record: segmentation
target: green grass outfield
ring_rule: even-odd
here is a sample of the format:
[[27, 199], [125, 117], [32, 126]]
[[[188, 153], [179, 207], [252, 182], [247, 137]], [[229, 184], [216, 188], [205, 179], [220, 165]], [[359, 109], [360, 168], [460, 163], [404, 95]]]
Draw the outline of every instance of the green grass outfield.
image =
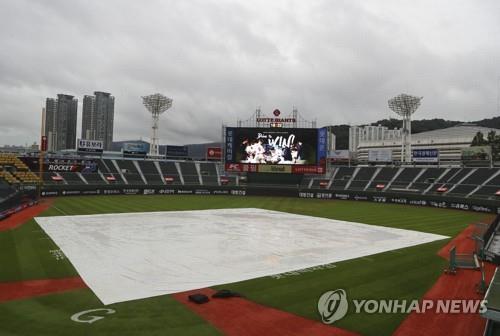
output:
[[[312, 319], [319, 320], [316, 307], [319, 296], [326, 291], [341, 288], [346, 290], [349, 298], [369, 299], [388, 298], [410, 299], [419, 298], [429, 289], [442, 272], [446, 262], [435, 254], [448, 240], [431, 243], [337, 263], [335, 268], [315, 271], [278, 279], [267, 277], [221, 286], [239, 291], [251, 300]], [[53, 207], [45, 212], [43, 216], [50, 216], [105, 213], [252, 207], [380, 225], [446, 235], [453, 237], [471, 223], [481, 220], [486, 215], [476, 213], [442, 209], [362, 202], [268, 197], [205, 196], [123, 196], [71, 197], [57, 199]], [[117, 312], [93, 324], [76, 323], [70, 320], [71, 315], [84, 310], [104, 307], [90, 290], [83, 289], [61, 294], [48, 295], [30, 299], [0, 303], [0, 335], [220, 335], [217, 330], [168, 296], [164, 296], [110, 305]], [[77, 275], [69, 260], [57, 260], [49, 251], [59, 249], [33, 220], [16, 229], [0, 233], [0, 282], [50, 278], [60, 278]], [[350, 313], [335, 326], [369, 335], [390, 335], [404, 318], [404, 314], [364, 315]]]

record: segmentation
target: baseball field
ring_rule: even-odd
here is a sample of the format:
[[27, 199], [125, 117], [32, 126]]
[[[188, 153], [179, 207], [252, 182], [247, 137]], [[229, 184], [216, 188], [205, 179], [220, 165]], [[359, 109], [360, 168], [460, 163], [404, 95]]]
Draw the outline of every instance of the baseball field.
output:
[[[217, 324], [212, 323], [178, 299], [182, 294], [158, 296], [106, 305], [81, 280], [74, 266], [57, 245], [33, 219], [27, 218], [8, 225], [0, 222], [0, 335], [221, 335], [225, 333]], [[446, 266], [446, 260], [437, 255], [438, 251], [449, 242], [450, 238], [339, 262], [330, 265], [299, 272], [290, 272], [275, 276], [267, 276], [234, 283], [218, 284], [214, 289], [230, 289], [244, 295], [245, 300], [313, 321], [321, 321], [317, 306], [319, 297], [325, 292], [341, 288], [347, 292], [350, 298], [369, 299], [419, 299], [434, 285]], [[200, 196], [110, 196], [57, 198], [43, 201], [47, 209], [37, 216], [62, 216], [213, 209], [254, 208], [332, 219], [455, 237], [469, 225], [485, 218], [484, 214], [452, 210], [362, 202], [270, 197]], [[349, 307], [349, 312], [342, 320], [335, 322], [335, 327], [363, 335], [391, 335], [406, 317], [406, 313], [390, 314], [352, 314], [353, 307]], [[83, 322], [90, 317], [79, 313], [95, 309], [107, 309], [93, 314], [102, 317], [93, 323]]]

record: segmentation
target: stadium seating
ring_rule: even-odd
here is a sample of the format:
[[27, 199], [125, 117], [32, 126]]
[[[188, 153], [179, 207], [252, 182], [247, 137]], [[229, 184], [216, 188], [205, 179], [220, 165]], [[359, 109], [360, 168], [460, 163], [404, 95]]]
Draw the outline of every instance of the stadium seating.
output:
[[454, 195], [465, 196], [473, 191], [480, 185], [495, 173], [497, 172], [497, 169], [481, 168], [477, 168], [475, 171], [459, 184], [455, 185], [454, 187], [449, 190], [448, 195]]
[[106, 185], [107, 183], [101, 176], [99, 173], [82, 173], [83, 178], [86, 180], [89, 185]]
[[225, 176], [220, 176], [220, 181], [221, 185], [230, 186], [236, 186], [237, 184], [237, 177], [233, 176], [229, 176], [223, 175]]
[[38, 176], [34, 173], [30, 171], [16, 171], [12, 173], [21, 183], [26, 184], [36, 184], [40, 183], [40, 180]]
[[388, 186], [390, 182], [398, 171], [398, 169], [397, 168], [389, 167], [382, 167], [384, 168], [380, 169], [367, 189], [368, 190], [373, 191], [380, 190]]
[[497, 175], [495, 176], [479, 188], [473, 195], [474, 197], [481, 198], [485, 198], [487, 199], [492, 198], [496, 198], [495, 193], [499, 191], [500, 191], [500, 170], [496, 169], [497, 173], [496, 172]]
[[341, 167], [335, 172], [334, 173], [334, 178], [331, 184], [330, 189], [337, 190], [343, 190], [344, 188], [351, 178], [355, 170], [355, 167]]
[[[66, 184], [63, 177], [57, 174], [58, 173], [49, 172], [46, 172], [42, 173], [43, 184], [48, 185], [55, 185]], [[83, 185], [83, 180], [82, 183]]]
[[9, 184], [17, 184], [21, 183], [9, 172], [7, 171], [0, 171], [0, 179], [4, 180], [5, 181]]
[[84, 184], [84, 182], [77, 173], [71, 172], [60, 172], [62, 173], [58, 173], [63, 177], [67, 184], [74, 185], [80, 185]]
[[149, 185], [160, 185], [164, 184], [164, 180], [161, 175], [160, 175], [156, 166], [154, 162], [153, 161], [140, 160], [136, 161], [140, 164], [139, 165], [144, 177]]
[[435, 183], [438, 178], [446, 171], [446, 168], [428, 168], [430, 169], [425, 169], [425, 170], [417, 179], [414, 183], [409, 186], [409, 188], [418, 190], [422, 192], [423, 192], [428, 189], [431, 185]]
[[190, 162], [186, 161], [187, 162], [180, 162], [179, 165], [184, 181], [185, 186], [186, 185], [198, 185], [200, 184], [199, 175], [194, 162]]
[[10, 184], [37, 184], [41, 182], [38, 176], [29, 170], [25, 163], [20, 160], [16, 155], [12, 154], [0, 153], [0, 171], [4, 171], [2, 170], [7, 169], [10, 171], [2, 174], [5, 176], [1, 177]]
[[200, 163], [200, 174], [202, 178], [203, 184], [204, 185], [219, 185], [219, 180], [216, 167], [214, 163], [210, 162], [205, 163], [204, 162]]
[[[295, 175], [293, 181], [286, 182], [282, 173], [279, 179], [277, 174], [261, 174], [234, 176], [224, 174], [220, 176], [215, 162], [174, 161], [153, 161], [142, 159], [97, 159], [98, 172], [90, 173], [64, 172], [43, 172], [42, 177], [43, 183], [48, 186], [59, 185], [101, 185], [118, 184], [159, 186], [163, 185], [210, 186], [263, 185], [276, 184], [287, 188], [320, 189], [360, 191], [396, 193], [405, 193], [462, 198], [500, 199], [500, 171], [496, 168], [472, 168], [414, 167], [354, 167], [340, 166], [332, 168], [330, 175], [304, 175], [299, 178]], [[36, 184], [41, 180], [20, 159], [11, 154], [0, 154], [0, 183], [11, 185]]]
[[390, 187], [390, 188], [394, 190], [397, 189], [407, 189], [408, 187], [415, 179], [421, 172], [423, 168], [404, 168], [402, 172], [395, 178]]
[[133, 185], [137, 185], [144, 184], [144, 181], [141, 176], [135, 165], [133, 160], [116, 160], [117, 163], [120, 168], [123, 175], [128, 183], [128, 184]]
[[175, 162], [167, 161], [161, 161], [159, 162], [160, 168], [161, 170], [166, 183], [168, 184], [175, 185], [181, 185], [182, 183], [179, 173], [179, 172], [175, 164]]
[[357, 173], [353, 178], [349, 187], [350, 190], [364, 190], [368, 183], [371, 179], [377, 170], [377, 168], [375, 167], [360, 167]]
[[301, 181], [300, 188], [303, 189], [308, 188], [311, 181], [312, 180], [314, 179], [315, 175], [304, 175]]
[[105, 171], [104, 176], [108, 182], [108, 183], [113, 184], [123, 184], [125, 183], [121, 177], [113, 162], [113, 160], [109, 159], [103, 159], [102, 158], [100, 166], [99, 164], [99, 169], [104, 169]]
[[439, 189], [442, 188], [447, 189], [443, 192], [449, 191], [454, 185], [459, 183], [463, 179], [474, 169], [472, 168], [456, 168], [452, 169], [441, 178], [438, 181], [434, 186], [433, 189], [428, 192], [428, 194], [434, 194], [434, 195], [444, 193]]

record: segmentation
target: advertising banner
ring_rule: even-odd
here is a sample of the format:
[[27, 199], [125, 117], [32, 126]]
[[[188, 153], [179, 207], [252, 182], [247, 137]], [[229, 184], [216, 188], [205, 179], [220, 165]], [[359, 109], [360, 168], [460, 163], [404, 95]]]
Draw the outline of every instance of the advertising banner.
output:
[[41, 139], [41, 145], [40, 149], [42, 152], [46, 152], [48, 148], [48, 140], [47, 136], [42, 136]]
[[333, 150], [335, 151], [330, 151], [328, 154], [328, 158], [333, 162], [348, 162], [350, 159], [350, 151], [348, 150]]
[[[71, 172], [90, 173], [94, 173], [98, 171], [98, 167], [96, 161], [93, 160], [81, 159], [53, 158], [44, 158], [43, 170], [47, 172]], [[40, 161], [38, 157], [21, 157], [20, 159], [28, 166], [31, 171], [38, 172], [40, 169]]]
[[104, 149], [103, 141], [96, 140], [92, 140], [78, 139], [77, 144], [77, 151], [83, 153], [102, 153]]
[[168, 145], [166, 147], [166, 156], [169, 157], [187, 157], [188, 155], [188, 147], [184, 146], [180, 146]]
[[368, 153], [368, 161], [371, 162], [392, 162], [392, 150], [390, 149], [379, 149], [375, 150], [369, 150]]
[[221, 160], [222, 158], [222, 148], [218, 147], [208, 147], [206, 151], [206, 156], [207, 160]]
[[412, 156], [413, 162], [420, 162], [437, 163], [439, 160], [439, 150], [437, 149], [413, 149], [412, 152]]

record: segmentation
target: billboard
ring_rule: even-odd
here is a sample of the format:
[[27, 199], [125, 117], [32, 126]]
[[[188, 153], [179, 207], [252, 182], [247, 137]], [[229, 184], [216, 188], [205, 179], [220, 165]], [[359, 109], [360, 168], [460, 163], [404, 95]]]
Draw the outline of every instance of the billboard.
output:
[[122, 150], [123, 156], [128, 157], [145, 157], [148, 151], [147, 144], [143, 143], [124, 143], [122, 147]]
[[368, 153], [368, 161], [371, 162], [392, 162], [392, 150], [390, 149], [379, 149], [375, 150], [369, 150]]
[[[69, 172], [92, 173], [96, 173], [98, 170], [98, 166], [96, 160], [81, 159], [59, 158], [44, 158], [43, 169], [46, 172]], [[21, 157], [20, 159], [28, 166], [30, 170], [36, 172], [40, 170], [40, 159], [37, 157]]]
[[169, 157], [187, 157], [188, 155], [188, 148], [185, 146], [181, 146], [167, 145], [166, 148], [166, 156]]
[[333, 151], [329, 151], [328, 158], [333, 162], [346, 162], [350, 161], [351, 157], [351, 152], [348, 150], [331, 150]]
[[46, 137], [45, 135], [41, 137], [41, 144], [40, 149], [43, 153], [44, 152], [48, 150], [48, 140], [47, 135]]
[[208, 147], [206, 150], [206, 156], [207, 160], [221, 160], [222, 158], [222, 148], [218, 147]]
[[94, 153], [102, 153], [104, 149], [103, 141], [96, 140], [92, 140], [78, 139], [77, 144], [77, 151], [79, 152]]
[[436, 163], [439, 161], [439, 150], [437, 149], [413, 149], [412, 152], [412, 158], [413, 162]]
[[489, 146], [472, 146], [474, 147], [463, 148], [461, 153], [462, 161], [485, 161], [489, 162], [491, 159], [491, 147]]
[[[249, 172], [303, 173], [324, 173], [327, 150], [327, 129], [297, 128], [262, 128], [258, 127], [238, 128], [227, 127], [226, 131], [225, 146], [225, 156], [226, 170], [230, 171]], [[283, 168], [288, 165], [291, 168]]]

